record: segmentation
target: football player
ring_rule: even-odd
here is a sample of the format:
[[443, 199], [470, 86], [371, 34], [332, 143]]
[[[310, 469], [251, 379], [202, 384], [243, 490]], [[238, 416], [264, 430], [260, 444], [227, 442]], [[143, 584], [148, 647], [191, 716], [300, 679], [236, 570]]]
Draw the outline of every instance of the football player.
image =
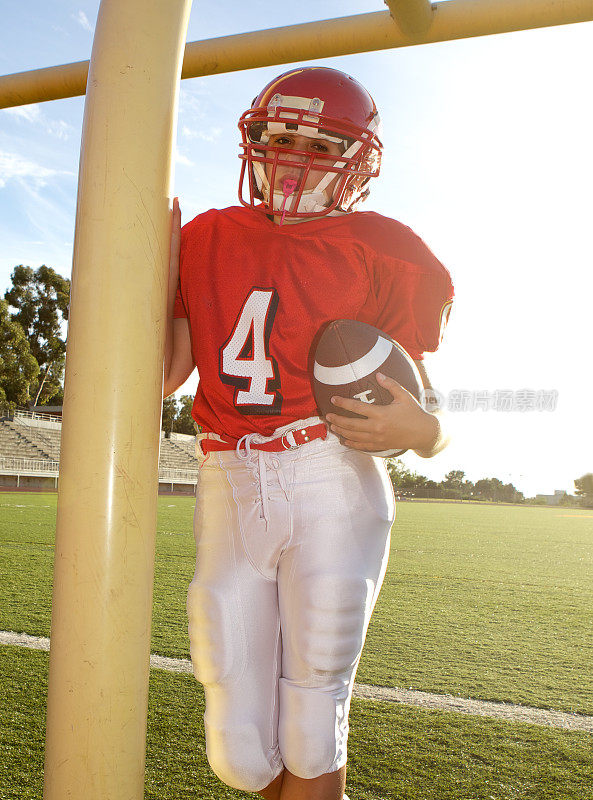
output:
[[[192, 413], [200, 428], [196, 447], [201, 464], [194, 521], [197, 554], [195, 574], [188, 593], [189, 632], [194, 673], [205, 689], [207, 757], [214, 772], [228, 785], [274, 800], [338, 800], [344, 796], [350, 699], [369, 621], [385, 574], [394, 509], [393, 491], [383, 461], [365, 453], [407, 447], [428, 458], [447, 445], [441, 418], [421, 407], [410, 394], [388, 377], [377, 378], [394, 396], [389, 406], [371, 406], [347, 398], [335, 398], [336, 413], [320, 420], [312, 393], [310, 369], [312, 343], [325, 324], [340, 317], [373, 324], [398, 341], [416, 361], [428, 389], [429, 381], [422, 363], [423, 352], [437, 349], [453, 296], [449, 273], [415, 234], [402, 224], [374, 213], [357, 211], [381, 165], [379, 116], [372, 97], [355, 79], [335, 69], [307, 67], [284, 73], [267, 85], [240, 119], [241, 145], [240, 205], [199, 215], [179, 232], [179, 207], [174, 205], [164, 395], [174, 392], [197, 366], [200, 378]], [[358, 411], [364, 419], [345, 417], [340, 409]]]

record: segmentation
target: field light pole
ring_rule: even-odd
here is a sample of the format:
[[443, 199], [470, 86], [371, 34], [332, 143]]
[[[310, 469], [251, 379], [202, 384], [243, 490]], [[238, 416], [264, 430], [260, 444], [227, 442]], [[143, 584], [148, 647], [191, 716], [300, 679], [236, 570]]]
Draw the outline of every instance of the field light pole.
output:
[[140, 800], [143, 796], [151, 614], [158, 483], [158, 458], [170, 218], [171, 158], [176, 122], [178, 88], [191, 0], [102, 0], [93, 45], [83, 126], [66, 371], [54, 578], [44, 800]]

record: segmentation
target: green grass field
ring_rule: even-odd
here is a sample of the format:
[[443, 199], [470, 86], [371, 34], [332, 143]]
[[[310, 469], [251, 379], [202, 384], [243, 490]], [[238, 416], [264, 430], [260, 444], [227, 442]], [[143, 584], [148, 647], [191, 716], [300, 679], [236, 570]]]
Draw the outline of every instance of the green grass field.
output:
[[[390, 565], [369, 633], [357, 681], [378, 685], [395, 686], [593, 714], [593, 636], [590, 629], [593, 592], [593, 518], [590, 512], [546, 508], [401, 502], [393, 533]], [[593, 739], [590, 735], [365, 701], [352, 701], [349, 785], [351, 800], [515, 800], [591, 800], [593, 796]], [[0, 494], [0, 629], [49, 636], [56, 495]], [[152, 670], [151, 681], [146, 796], [173, 798], [246, 796], [223, 787], [209, 771], [205, 761], [202, 730], [203, 694], [193, 678]], [[47, 654], [0, 646], [0, 743], [3, 755], [0, 770], [0, 799], [40, 798]], [[192, 498], [162, 497], [159, 502], [152, 650], [165, 656], [188, 657], [184, 595], [193, 572]]]

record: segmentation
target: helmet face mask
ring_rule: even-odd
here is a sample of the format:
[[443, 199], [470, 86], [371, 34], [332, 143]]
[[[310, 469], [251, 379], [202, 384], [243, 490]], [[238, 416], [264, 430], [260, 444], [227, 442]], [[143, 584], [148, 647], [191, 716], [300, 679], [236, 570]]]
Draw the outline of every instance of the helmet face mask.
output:
[[[239, 190], [239, 199], [243, 205], [254, 207], [261, 201], [267, 213], [273, 214], [282, 208], [285, 216], [296, 220], [324, 216], [335, 209], [349, 211], [368, 194], [367, 182], [379, 173], [382, 146], [378, 136], [379, 116], [372, 98], [358, 82], [341, 72], [326, 68], [311, 67], [290, 71], [271, 82], [254, 101], [252, 107], [242, 115], [239, 124], [242, 136], [240, 157], [242, 162]], [[288, 171], [295, 179], [296, 186], [289, 195], [280, 188], [277, 177]], [[312, 140], [326, 141], [331, 152], [317, 152], [314, 146], [301, 149], [304, 136], [309, 146]], [[275, 144], [283, 136], [298, 142], [296, 146]], [[245, 183], [248, 187], [249, 201], [243, 198]], [[310, 180], [315, 172], [319, 175], [319, 181]]]

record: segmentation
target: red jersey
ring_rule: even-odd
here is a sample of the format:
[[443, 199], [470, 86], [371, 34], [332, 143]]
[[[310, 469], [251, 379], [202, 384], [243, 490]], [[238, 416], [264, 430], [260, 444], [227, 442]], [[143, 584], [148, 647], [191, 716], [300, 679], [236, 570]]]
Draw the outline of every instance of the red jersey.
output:
[[373, 212], [358, 212], [318, 218], [299, 224], [277, 225], [262, 212], [241, 206], [203, 213], [183, 227], [181, 238], [180, 279], [174, 314], [175, 318], [188, 317], [194, 361], [201, 376], [191, 414], [203, 430], [238, 438], [253, 431], [268, 436], [281, 426], [317, 414], [311, 383], [312, 348], [321, 328], [334, 319], [353, 319], [371, 324], [394, 338], [418, 361], [425, 351], [437, 350], [453, 297], [453, 289], [449, 273], [417, 235], [402, 224]]

